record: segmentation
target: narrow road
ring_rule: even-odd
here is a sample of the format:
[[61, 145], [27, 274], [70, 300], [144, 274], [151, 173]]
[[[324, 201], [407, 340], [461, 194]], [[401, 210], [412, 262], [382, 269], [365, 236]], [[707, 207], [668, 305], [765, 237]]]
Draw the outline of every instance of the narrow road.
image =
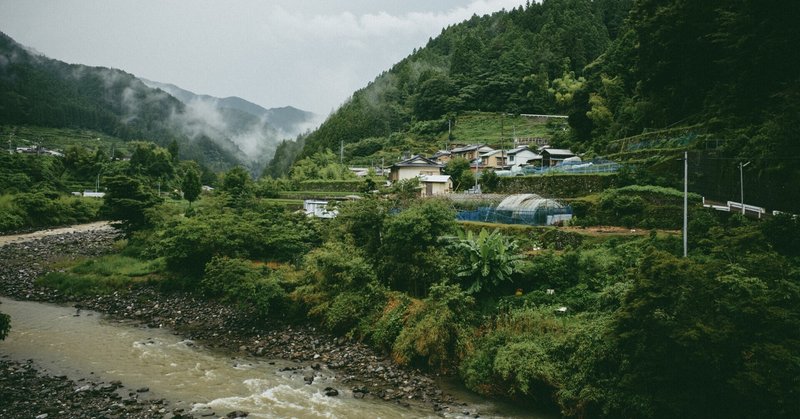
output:
[[63, 234], [89, 231], [96, 230], [105, 230], [113, 228], [107, 221], [101, 221], [99, 222], [89, 223], [60, 228], [42, 230], [30, 233], [0, 236], [0, 247], [4, 246], [11, 243], [20, 243], [32, 241], [43, 237], [48, 236]]

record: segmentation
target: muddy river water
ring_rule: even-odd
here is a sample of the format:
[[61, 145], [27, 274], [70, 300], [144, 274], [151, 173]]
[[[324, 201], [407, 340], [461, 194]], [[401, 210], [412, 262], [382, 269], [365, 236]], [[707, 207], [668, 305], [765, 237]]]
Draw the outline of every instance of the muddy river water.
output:
[[[213, 411], [217, 417], [236, 410], [248, 412], [253, 417], [286, 418], [402, 418], [436, 417], [429, 407], [406, 407], [393, 403], [355, 398], [346, 385], [338, 382], [335, 372], [322, 367], [318, 370], [284, 360], [228, 356], [211, 351], [162, 329], [145, 328], [129, 322], [109, 319], [98, 313], [77, 310], [71, 307], [0, 298], [0, 309], [11, 316], [13, 329], [5, 341], [0, 341], [0, 353], [18, 361], [31, 360], [53, 375], [65, 375], [73, 379], [87, 378], [93, 381], [121, 381], [129, 391], [149, 388], [141, 395], [166, 399], [174, 406], [199, 415]], [[477, 400], [475, 406], [484, 416], [531, 416], [519, 411], [505, 411]], [[330, 386], [339, 391], [338, 397], [327, 397], [324, 390]], [[305, 383], [309, 376], [314, 376], [312, 384]]]
[[[12, 317], [12, 330], [5, 341], [0, 342], [0, 352], [19, 362], [30, 359], [52, 374], [103, 381], [119, 380], [130, 390], [148, 387], [147, 395], [167, 399], [175, 406], [200, 413], [213, 411], [219, 416], [237, 410], [249, 412], [251, 417], [343, 418], [408, 417], [431, 417], [431, 411], [405, 407], [380, 401], [356, 399], [345, 386], [338, 383], [334, 372], [321, 368], [318, 372], [287, 361], [229, 357], [204, 349], [191, 341], [182, 339], [163, 329], [142, 328], [122, 322], [108, 320], [98, 313], [83, 311], [79, 313], [74, 308], [31, 302], [17, 301], [1, 298], [0, 309]], [[324, 391], [329, 386], [340, 391], [337, 397], [325, 396]], [[313, 384], [306, 384], [304, 377], [315, 376]]]

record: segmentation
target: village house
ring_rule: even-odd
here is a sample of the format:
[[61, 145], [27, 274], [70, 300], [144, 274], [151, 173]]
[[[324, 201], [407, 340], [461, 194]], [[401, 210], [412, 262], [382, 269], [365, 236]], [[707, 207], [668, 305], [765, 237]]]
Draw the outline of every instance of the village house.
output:
[[479, 158], [481, 154], [489, 152], [493, 150], [492, 148], [487, 146], [483, 144], [477, 145], [468, 145], [460, 147], [455, 148], [451, 150], [450, 149], [451, 157], [452, 158], [460, 157], [472, 161]]
[[32, 146], [30, 147], [16, 147], [15, 151], [18, 153], [27, 154], [48, 155], [56, 157], [64, 157], [63, 153], [55, 150], [51, 150], [44, 147], [38, 146]]
[[549, 167], [554, 166], [561, 163], [568, 158], [576, 156], [574, 153], [567, 149], [560, 149], [546, 148], [541, 151], [542, 167]]
[[507, 152], [507, 164], [512, 171], [518, 171], [522, 165], [529, 165], [542, 159], [541, 155], [534, 152], [527, 147], [529, 146], [520, 146]]
[[432, 160], [440, 164], [446, 164], [450, 161], [451, 157], [451, 152], [446, 150], [439, 150], [429, 158]]
[[389, 180], [395, 182], [427, 175], [440, 175], [443, 167], [443, 165], [432, 160], [419, 155], [416, 155], [408, 159], [393, 164], [390, 168]]
[[483, 167], [492, 169], [497, 170], [501, 170], [505, 167], [506, 163], [506, 150], [494, 150], [480, 155], [480, 159]]

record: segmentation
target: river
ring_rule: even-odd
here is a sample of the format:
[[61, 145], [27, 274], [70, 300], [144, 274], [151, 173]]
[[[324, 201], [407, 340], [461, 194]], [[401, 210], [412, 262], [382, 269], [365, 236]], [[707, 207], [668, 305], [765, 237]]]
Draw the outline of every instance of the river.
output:
[[[212, 410], [219, 416], [238, 409], [249, 412], [251, 417], [344, 418], [363, 418], [424, 417], [431, 416], [430, 411], [373, 400], [357, 400], [346, 387], [338, 383], [334, 373], [323, 368], [318, 371], [309, 369], [285, 370], [302, 366], [287, 361], [229, 357], [212, 352], [161, 329], [140, 328], [128, 323], [108, 320], [98, 313], [83, 311], [76, 316], [76, 308], [1, 298], [0, 309], [12, 317], [12, 330], [5, 341], [0, 342], [0, 352], [17, 361], [32, 360], [50, 373], [76, 379], [90, 377], [94, 380], [109, 381], [120, 380], [130, 391], [148, 386], [150, 396], [167, 399], [175, 406], [196, 412]], [[336, 398], [323, 395], [325, 387], [334, 387], [341, 393]], [[318, 375], [310, 385], [305, 384], [304, 375]]]
[[[72, 379], [90, 378], [94, 381], [121, 381], [130, 391], [145, 387], [150, 388], [144, 395], [168, 400], [172, 405], [199, 414], [214, 412], [219, 416], [238, 409], [249, 413], [251, 417], [340, 418], [402, 418], [435, 417], [429, 408], [403, 406], [378, 400], [356, 399], [346, 385], [337, 381], [336, 373], [323, 367], [318, 370], [288, 361], [223, 355], [181, 338], [164, 329], [145, 328], [127, 321], [110, 320], [99, 313], [77, 310], [71, 307], [1, 298], [0, 310], [12, 316], [12, 330], [5, 341], [0, 342], [0, 352], [17, 361], [31, 360], [53, 375], [65, 375]], [[475, 399], [476, 406], [483, 415], [490, 414], [525, 416], [524, 412], [502, 412], [494, 405]], [[324, 394], [327, 386], [339, 390], [339, 396], [329, 397]], [[315, 376], [312, 385], [305, 382], [306, 376]]]

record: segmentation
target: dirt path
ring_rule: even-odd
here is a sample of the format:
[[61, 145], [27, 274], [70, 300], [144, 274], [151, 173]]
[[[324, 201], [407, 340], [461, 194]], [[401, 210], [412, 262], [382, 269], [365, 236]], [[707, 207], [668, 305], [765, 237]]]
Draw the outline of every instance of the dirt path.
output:
[[0, 236], [0, 247], [4, 246], [11, 243], [19, 243], [32, 241], [47, 236], [88, 231], [97, 230], [106, 230], [112, 228], [108, 221], [101, 221], [92, 223], [76, 225], [68, 227], [42, 230], [30, 233], [2, 236]]
[[[594, 226], [590, 227], [561, 227], [560, 229], [564, 231], [575, 232], [581, 234], [593, 236], [642, 236], [650, 234], [651, 229], [645, 229], [637, 228], [633, 229], [616, 226]], [[677, 235], [681, 234], [681, 230], [666, 230], [658, 229], [657, 232], [672, 235]]]

